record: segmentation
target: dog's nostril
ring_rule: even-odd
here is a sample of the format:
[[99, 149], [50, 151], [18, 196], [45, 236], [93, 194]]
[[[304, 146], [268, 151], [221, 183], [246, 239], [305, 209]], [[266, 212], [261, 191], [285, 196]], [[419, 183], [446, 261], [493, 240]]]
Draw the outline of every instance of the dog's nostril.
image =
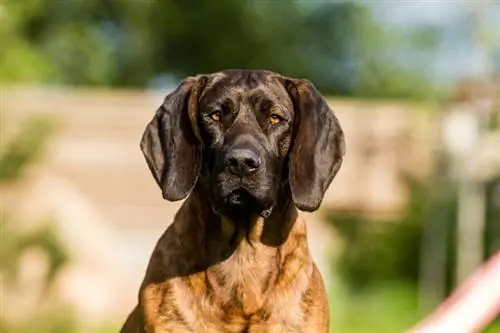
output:
[[257, 158], [246, 158], [244, 161], [245, 164], [250, 168], [256, 169], [257, 168], [260, 166], [260, 160]]
[[260, 159], [257, 154], [250, 150], [243, 149], [235, 150], [228, 154], [226, 161], [226, 165], [231, 172], [238, 175], [247, 175], [252, 173], [256, 171], [260, 166]]
[[228, 163], [225, 163], [230, 167], [238, 167], [238, 163], [239, 165], [237, 158], [233, 157], [229, 157], [231, 158], [228, 158]]

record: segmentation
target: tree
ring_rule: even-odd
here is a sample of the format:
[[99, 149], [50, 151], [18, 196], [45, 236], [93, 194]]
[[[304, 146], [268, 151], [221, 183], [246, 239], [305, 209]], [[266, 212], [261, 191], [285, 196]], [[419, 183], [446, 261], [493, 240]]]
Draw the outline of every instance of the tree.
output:
[[[246, 2], [228, 0], [212, 1], [193, 0], [189, 1], [166, 0], [162, 1], [88, 0], [61, 1], [57, 0], [29, 0], [21, 2], [9, 2], [4, 5], [4, 15], [9, 19], [0, 24], [4, 35], [15, 47], [0, 51], [4, 61], [0, 69], [9, 74], [6, 78], [14, 82], [30, 80], [73, 85], [128, 86], [146, 87], [159, 77], [170, 76], [177, 80], [184, 76], [215, 71], [225, 68], [267, 68], [291, 76], [310, 78], [323, 92], [349, 96], [390, 97], [422, 97], [432, 90], [421, 70], [409, 68], [396, 63], [389, 53], [399, 45], [400, 39], [393, 38], [393, 33], [376, 21], [370, 8], [358, 2], [291, 2], [282, 0]], [[426, 39], [421, 36], [411, 43], [408, 52], [416, 51]]]

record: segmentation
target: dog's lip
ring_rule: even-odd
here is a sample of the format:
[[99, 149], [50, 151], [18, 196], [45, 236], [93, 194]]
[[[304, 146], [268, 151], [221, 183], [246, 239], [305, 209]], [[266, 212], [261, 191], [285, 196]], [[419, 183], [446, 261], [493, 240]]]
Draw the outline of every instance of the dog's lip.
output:
[[226, 197], [226, 201], [233, 203], [243, 203], [249, 200], [254, 200], [255, 198], [254, 197], [249, 191], [242, 187], [240, 187], [230, 192]]
[[251, 190], [243, 186], [239, 186], [234, 188], [222, 195], [212, 197], [212, 198], [219, 197], [213, 201], [211, 205], [214, 212], [219, 215], [232, 214], [237, 214], [233, 216], [241, 214], [257, 213], [264, 217], [268, 217], [271, 212], [274, 205], [274, 201], [272, 202], [268, 199], [262, 199], [253, 194]]
[[230, 194], [242, 195], [249, 194], [249, 192], [246, 188], [242, 187], [239, 187], [230, 192]]

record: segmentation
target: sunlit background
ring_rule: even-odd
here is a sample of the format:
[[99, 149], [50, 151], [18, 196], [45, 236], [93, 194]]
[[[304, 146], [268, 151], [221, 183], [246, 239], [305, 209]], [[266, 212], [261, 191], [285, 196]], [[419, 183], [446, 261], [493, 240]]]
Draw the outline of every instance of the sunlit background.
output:
[[[133, 306], [152, 248], [181, 203], [164, 202], [137, 145], [144, 129], [160, 102], [185, 76], [228, 68], [267, 68], [291, 76], [312, 79], [335, 110], [346, 133], [347, 153], [344, 165], [328, 191], [320, 212], [308, 214], [309, 242], [327, 284], [330, 300], [332, 332], [403, 332], [433, 310], [471, 272], [500, 249], [500, 23], [500, 1], [300, 1], [260, 0], [253, 1], [91, 0], [0, 0], [0, 28], [1, 130], [0, 159], [1, 219], [0, 270], [1, 278], [0, 333], [116, 333]], [[499, 320], [488, 325], [485, 332], [500, 332]]]

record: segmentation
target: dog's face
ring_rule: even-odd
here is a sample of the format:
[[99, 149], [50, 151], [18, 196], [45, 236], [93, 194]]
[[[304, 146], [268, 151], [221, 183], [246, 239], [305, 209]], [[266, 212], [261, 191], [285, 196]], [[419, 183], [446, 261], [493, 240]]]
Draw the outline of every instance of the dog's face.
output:
[[208, 201], [217, 214], [259, 213], [265, 216], [269, 214], [284, 186], [290, 186], [293, 199], [298, 208], [305, 211], [314, 211], [319, 207], [325, 192], [340, 167], [345, 150], [342, 130], [335, 116], [317, 90], [308, 81], [290, 79], [269, 71], [257, 70], [228, 70], [223, 72], [186, 78], [175, 91], [168, 95], [153, 119], [148, 125], [141, 142], [141, 147], [152, 173], [162, 190], [164, 198], [171, 201], [184, 199], [198, 182], [203, 182]]
[[222, 75], [216, 76], [208, 84], [200, 97], [198, 113], [198, 121], [201, 138], [204, 144], [202, 172], [209, 185], [211, 203], [216, 212], [223, 214], [233, 211], [246, 211], [269, 212], [276, 201], [286, 168], [285, 162], [290, 146], [295, 113], [293, 104], [284, 87], [277, 77], [273, 77], [266, 72], [226, 72]]

